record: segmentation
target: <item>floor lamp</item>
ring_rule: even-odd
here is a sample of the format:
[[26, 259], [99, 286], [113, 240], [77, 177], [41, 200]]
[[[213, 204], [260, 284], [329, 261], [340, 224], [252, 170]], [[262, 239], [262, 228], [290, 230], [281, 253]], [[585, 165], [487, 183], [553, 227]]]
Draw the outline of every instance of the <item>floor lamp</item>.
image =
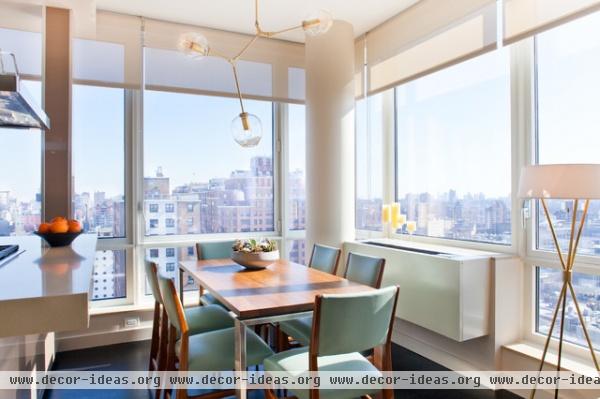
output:
[[[557, 252], [562, 268], [563, 283], [553, 315], [544, 347], [538, 374], [542, 371], [545, 359], [559, 312], [560, 312], [560, 327], [558, 353], [557, 371], [560, 371], [563, 341], [565, 312], [567, 295], [571, 296], [588, 345], [589, 350], [596, 369], [600, 370], [590, 337], [586, 327], [584, 321], [572, 282], [572, 273], [579, 242], [585, 222], [590, 199], [600, 199], [600, 164], [562, 164], [560, 165], [537, 165], [527, 166], [522, 169], [519, 184], [519, 197], [525, 199], [540, 199]], [[546, 199], [554, 199], [573, 200], [573, 205], [568, 252], [564, 254], [561, 250], [547, 206]], [[577, 226], [577, 217], [579, 202], [583, 198], [584, 202], [581, 218]], [[535, 387], [530, 394], [531, 399], [535, 397], [536, 389]], [[558, 398], [558, 383], [553, 397]]]

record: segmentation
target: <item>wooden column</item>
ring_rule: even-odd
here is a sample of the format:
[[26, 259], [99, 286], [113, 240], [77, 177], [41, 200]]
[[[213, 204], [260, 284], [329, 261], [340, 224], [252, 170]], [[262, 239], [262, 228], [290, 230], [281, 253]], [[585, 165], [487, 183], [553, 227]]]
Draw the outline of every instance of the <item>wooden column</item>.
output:
[[45, 30], [43, 84], [44, 89], [43, 102], [44, 108], [50, 119], [51, 127], [44, 135], [44, 165], [43, 174], [44, 210], [43, 217], [47, 220], [57, 216], [71, 217], [71, 170], [70, 159], [71, 137], [71, 42], [70, 38], [71, 20], [71, 10], [46, 6], [45, 13]]

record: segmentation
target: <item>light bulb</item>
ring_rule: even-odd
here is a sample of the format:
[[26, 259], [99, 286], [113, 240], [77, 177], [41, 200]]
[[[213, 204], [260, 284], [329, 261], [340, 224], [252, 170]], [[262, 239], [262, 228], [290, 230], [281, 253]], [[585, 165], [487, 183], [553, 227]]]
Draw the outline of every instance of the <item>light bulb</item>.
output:
[[192, 57], [190, 58], [199, 59], [208, 55], [210, 50], [208, 39], [204, 36], [198, 33], [192, 32], [182, 34], [179, 38], [178, 49], [186, 55]]
[[260, 120], [257, 116], [246, 112], [242, 112], [237, 117], [232, 120], [231, 129], [234, 140], [241, 146], [245, 148], [250, 148], [258, 145], [262, 137], [262, 124]]
[[302, 23], [302, 27], [307, 34], [311, 36], [315, 36], [326, 33], [329, 30], [333, 23], [333, 19], [331, 13], [325, 10], [321, 9], [314, 13], [309, 15]]

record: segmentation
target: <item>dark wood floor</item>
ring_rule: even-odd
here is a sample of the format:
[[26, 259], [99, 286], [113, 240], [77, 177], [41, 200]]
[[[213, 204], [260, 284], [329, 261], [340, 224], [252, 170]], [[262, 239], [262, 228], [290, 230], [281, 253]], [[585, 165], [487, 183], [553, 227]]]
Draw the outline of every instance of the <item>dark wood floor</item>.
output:
[[[149, 348], [149, 341], [136, 342], [58, 353], [54, 366], [55, 370], [77, 369], [94, 370], [146, 370]], [[474, 390], [396, 390], [395, 398], [412, 399], [432, 399], [436, 398], [453, 399], [515, 399], [519, 397], [506, 391]], [[153, 395], [144, 390], [54, 390], [45, 392], [44, 399], [153, 399]], [[419, 370], [424, 371], [443, 371], [447, 369], [417, 354], [394, 344], [393, 357], [394, 370], [401, 371]], [[259, 390], [249, 393], [249, 399], [262, 399], [263, 395]]]

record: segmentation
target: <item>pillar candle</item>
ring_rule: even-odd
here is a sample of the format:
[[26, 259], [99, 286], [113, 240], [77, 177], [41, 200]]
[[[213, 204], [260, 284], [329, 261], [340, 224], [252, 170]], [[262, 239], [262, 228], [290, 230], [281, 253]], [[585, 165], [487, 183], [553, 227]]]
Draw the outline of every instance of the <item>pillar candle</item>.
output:
[[405, 214], [400, 214], [398, 217], [398, 222], [400, 226], [402, 226], [407, 223], [406, 222], [407, 218]]
[[390, 205], [386, 205], [388, 204], [382, 206], [382, 211], [381, 216], [383, 225], [384, 224], [386, 224], [390, 222]]
[[400, 226], [399, 220], [400, 212], [400, 204], [398, 203], [392, 203], [390, 208], [391, 212], [391, 219], [392, 227], [397, 230]]

